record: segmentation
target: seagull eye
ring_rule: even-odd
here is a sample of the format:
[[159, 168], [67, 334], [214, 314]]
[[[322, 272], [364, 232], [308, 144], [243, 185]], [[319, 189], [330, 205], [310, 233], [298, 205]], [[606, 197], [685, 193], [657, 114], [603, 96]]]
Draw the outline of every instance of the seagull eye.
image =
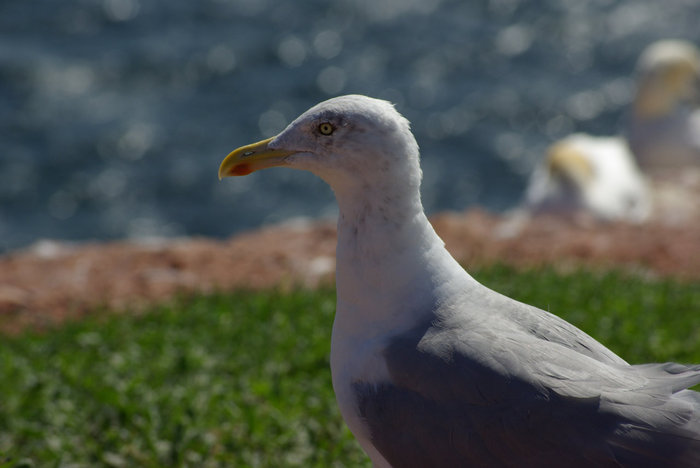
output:
[[321, 134], [325, 135], [329, 135], [333, 133], [334, 129], [333, 125], [328, 122], [324, 122], [319, 125], [318, 129]]

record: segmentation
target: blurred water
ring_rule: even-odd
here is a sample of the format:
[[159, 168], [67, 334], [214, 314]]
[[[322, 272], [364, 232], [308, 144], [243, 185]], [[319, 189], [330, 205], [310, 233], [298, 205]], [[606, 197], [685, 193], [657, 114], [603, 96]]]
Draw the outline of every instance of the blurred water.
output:
[[332, 195], [322, 182], [303, 172], [277, 169], [218, 183], [216, 176], [219, 162], [232, 148], [272, 135], [314, 103], [337, 94], [360, 93], [392, 100], [411, 121], [423, 154], [425, 207], [430, 211], [462, 209], [477, 204], [498, 212], [518, 203], [528, 174], [548, 143], [575, 130], [609, 135], [619, 129], [633, 90], [632, 71], [638, 54], [649, 42], [666, 37], [685, 38], [700, 44], [700, 3], [695, 0], [542, 0], [362, 0], [358, 1], [184, 0], [6, 0], [0, 3], [0, 251], [18, 247], [46, 237], [75, 240], [187, 235], [227, 236], [235, 232], [293, 216], [328, 217], [336, 213]]

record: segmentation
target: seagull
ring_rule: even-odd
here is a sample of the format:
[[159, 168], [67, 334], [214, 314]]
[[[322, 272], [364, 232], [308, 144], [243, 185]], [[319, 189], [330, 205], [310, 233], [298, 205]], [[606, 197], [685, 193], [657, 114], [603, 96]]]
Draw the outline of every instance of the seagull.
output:
[[687, 389], [700, 382], [700, 365], [688, 366], [674, 363], [631, 365], [584, 332], [552, 314], [501, 295], [475, 281], [448, 252], [424, 213], [420, 196], [421, 173], [418, 146], [408, 123], [389, 102], [358, 95], [347, 95], [321, 102], [301, 115], [277, 136], [234, 150], [221, 163], [218, 177], [239, 176], [276, 165], [313, 172], [331, 186], [339, 206], [336, 277], [337, 309], [333, 325], [330, 356], [333, 387], [342, 416], [375, 467], [542, 466], [649, 466], [700, 467], [700, 393]]
[[554, 143], [549, 147], [544, 162], [533, 171], [525, 196], [526, 210], [532, 213], [540, 213], [544, 212], [565, 215], [576, 215], [580, 213], [589, 213], [598, 219], [606, 221], [616, 221], [620, 220], [637, 223], [647, 220], [650, 215], [652, 206], [648, 184], [624, 140], [616, 137], [597, 137], [580, 133], [571, 135]]
[[696, 46], [689, 42], [680, 40], [662, 40], [653, 43], [645, 49], [638, 60], [637, 69], [637, 90], [628, 120], [627, 135], [632, 150], [642, 168], [646, 171], [663, 173], [668, 170], [683, 170], [686, 166], [700, 168], [700, 72], [700, 52]]

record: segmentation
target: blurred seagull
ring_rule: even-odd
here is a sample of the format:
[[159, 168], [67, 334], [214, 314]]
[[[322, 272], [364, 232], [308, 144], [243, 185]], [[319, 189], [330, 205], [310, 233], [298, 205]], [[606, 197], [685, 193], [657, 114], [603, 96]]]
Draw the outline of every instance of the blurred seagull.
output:
[[527, 210], [534, 213], [546, 212], [564, 215], [593, 214], [596, 218], [607, 221], [622, 220], [633, 222], [644, 222], [651, 214], [651, 201], [646, 179], [639, 169], [624, 140], [616, 137], [596, 137], [584, 134], [574, 134], [551, 145], [548, 150], [544, 163], [535, 169], [525, 195]]
[[686, 366], [675, 363], [631, 365], [582, 331], [558, 317], [499, 294], [479, 284], [452, 258], [428, 221], [421, 204], [419, 150], [408, 123], [388, 102], [357, 95], [332, 98], [306, 111], [277, 136], [235, 150], [222, 161], [218, 177], [248, 174], [258, 169], [281, 166], [311, 171], [331, 185], [339, 205], [337, 256], [337, 309], [332, 333], [331, 367], [334, 390], [344, 419], [376, 467], [541, 466], [659, 466], [700, 467], [700, 394], [686, 389], [700, 381], [700, 366]]
[[700, 51], [691, 43], [679, 40], [663, 40], [654, 43], [647, 47], [640, 57], [637, 66], [637, 90], [627, 127], [627, 136], [631, 149], [643, 170], [651, 172], [680, 169], [690, 166], [700, 168], [700, 72]]
[[663, 40], [651, 44], [640, 56], [637, 68], [638, 78], [636, 95], [631, 109], [625, 137], [599, 137], [583, 134], [574, 134], [555, 143], [550, 147], [544, 161], [534, 170], [525, 194], [525, 209], [531, 213], [550, 213], [572, 216], [588, 213], [601, 220], [612, 221], [644, 222], [652, 217], [664, 221], [682, 222], [693, 215], [694, 211], [687, 200], [696, 198], [694, 186], [700, 174], [700, 111], [696, 107], [700, 94], [700, 54], [695, 46], [685, 41]]

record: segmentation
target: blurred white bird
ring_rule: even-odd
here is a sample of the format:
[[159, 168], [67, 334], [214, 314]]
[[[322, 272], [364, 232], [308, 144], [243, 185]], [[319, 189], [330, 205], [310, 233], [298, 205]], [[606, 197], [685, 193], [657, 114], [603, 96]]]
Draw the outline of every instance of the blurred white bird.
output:
[[678, 40], [662, 40], [654, 43], [647, 47], [640, 57], [637, 66], [637, 89], [635, 99], [628, 118], [626, 134], [631, 149], [639, 164], [645, 172], [651, 173], [682, 170], [687, 167], [700, 167], [700, 63], [700, 51], [691, 43]]
[[599, 219], [610, 221], [619, 220], [642, 222], [654, 217], [665, 222], [679, 223], [696, 214], [697, 180], [700, 176], [700, 110], [697, 106], [700, 95], [700, 54], [694, 44], [678, 40], [662, 40], [651, 44], [640, 56], [637, 67], [638, 78], [636, 95], [630, 110], [625, 137], [599, 137], [577, 133], [553, 144], [544, 160], [534, 171], [525, 195], [526, 209], [532, 213], [550, 213], [576, 216], [582, 213], [588, 213]]
[[581, 213], [589, 213], [600, 219], [608, 221], [621, 220], [632, 222], [640, 222], [647, 219], [651, 211], [650, 193], [645, 179], [623, 139], [614, 137], [596, 137], [584, 134], [574, 134], [551, 145], [544, 161], [533, 173], [526, 194], [526, 206], [530, 212], [537, 213], [545, 212], [563, 215], [577, 215]]

